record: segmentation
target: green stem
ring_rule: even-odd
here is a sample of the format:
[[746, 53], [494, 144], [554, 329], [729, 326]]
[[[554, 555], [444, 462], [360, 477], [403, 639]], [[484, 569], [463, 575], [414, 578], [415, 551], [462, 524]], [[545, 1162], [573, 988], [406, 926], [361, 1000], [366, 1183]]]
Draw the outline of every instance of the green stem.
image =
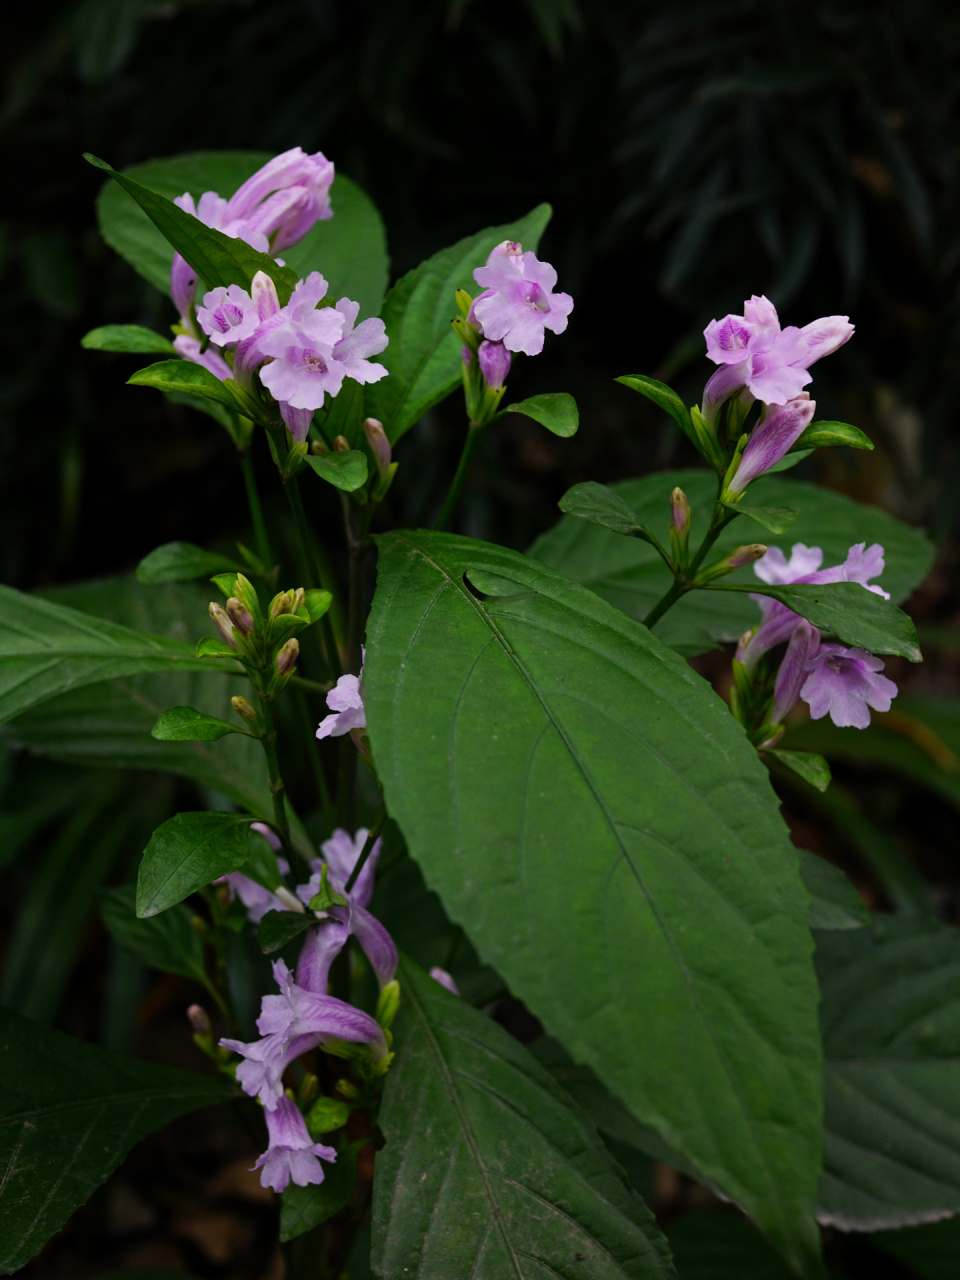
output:
[[649, 628], [653, 627], [656, 623], [679, 599], [691, 589], [689, 585], [678, 577], [675, 577], [674, 581], [669, 589], [661, 599], [648, 613], [643, 620], [643, 625]]
[[344, 887], [344, 894], [348, 897], [370, 855], [372, 849], [381, 832], [387, 817], [386, 809], [383, 809], [378, 819], [369, 833], [362, 850], [352, 870]]
[[727, 512], [718, 501], [714, 508], [709, 528], [693, 559], [681, 575], [676, 576], [670, 588], [650, 611], [643, 620], [643, 625], [652, 628], [661, 617], [684, 595], [698, 585], [693, 580], [708, 553], [725, 527], [736, 515]]
[[253, 522], [258, 552], [265, 571], [269, 573], [275, 563], [271, 548], [256, 481], [250, 449], [240, 451], [240, 459], [250, 513]]
[[435, 531], [444, 531], [458, 500], [482, 433], [483, 426], [470, 421], [467, 434], [455, 474], [440, 514], [434, 526]]
[[[317, 588], [323, 588], [323, 574], [321, 570], [312, 533], [309, 527], [299, 491], [297, 476], [288, 476], [283, 479], [284, 488], [294, 519], [299, 537], [314, 581], [311, 585]], [[325, 614], [320, 621], [324, 657], [329, 671], [336, 676], [342, 673], [337, 646], [330, 623], [329, 614]]]

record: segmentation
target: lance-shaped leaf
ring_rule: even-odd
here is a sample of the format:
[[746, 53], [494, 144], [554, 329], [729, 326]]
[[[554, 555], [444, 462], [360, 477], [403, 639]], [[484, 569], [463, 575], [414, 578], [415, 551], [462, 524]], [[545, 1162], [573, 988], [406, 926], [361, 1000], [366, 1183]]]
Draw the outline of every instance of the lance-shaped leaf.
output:
[[149, 672], [207, 669], [234, 670], [234, 663], [198, 658], [193, 647], [180, 640], [138, 631], [0, 585], [0, 724], [63, 692], [102, 680]]
[[[334, 217], [318, 222], [305, 238], [282, 252], [288, 267], [301, 279], [319, 269], [328, 281], [330, 297], [348, 296], [361, 304], [361, 316], [377, 313], [387, 284], [388, 264], [383, 223], [373, 203], [355, 183], [338, 173], [330, 192]], [[183, 155], [132, 166], [124, 173], [171, 200], [189, 191], [196, 199], [210, 189], [227, 198], [272, 157], [269, 152], [219, 151]], [[170, 246], [139, 206], [114, 182], [106, 182], [97, 200], [99, 226], [106, 242], [161, 292], [168, 293], [172, 252]]]
[[254, 249], [244, 241], [204, 225], [199, 219], [181, 209], [170, 200], [125, 174], [118, 172], [101, 160], [87, 153], [84, 157], [94, 166], [103, 170], [139, 205], [168, 242], [194, 269], [210, 288], [238, 284], [249, 291], [254, 275], [261, 270], [274, 281], [282, 305], [287, 301], [297, 281], [295, 273], [287, 267], [280, 267], [270, 255]]
[[[794, 542], [823, 548], [825, 565], [843, 564], [851, 545], [862, 542], [883, 544], [887, 563], [879, 581], [897, 604], [924, 578], [933, 560], [933, 547], [924, 532], [906, 525], [878, 509], [859, 504], [839, 494], [802, 482], [768, 475], [750, 486], [751, 499], [762, 505], [792, 507], [800, 513], [785, 534], [764, 536], [763, 543], [782, 549], [788, 556]], [[672, 584], [672, 575], [653, 548], [637, 539], [629, 539], [566, 516], [532, 546], [530, 554], [597, 592], [630, 616], [642, 620]], [[761, 612], [747, 594], [693, 590], [668, 611], [655, 630], [670, 644], [688, 653], [705, 652], [717, 641], [735, 642], [745, 630], [758, 624]], [[707, 529], [716, 496], [716, 479], [703, 469], [659, 473], [612, 486], [639, 523], [655, 529], [663, 525], [671, 490], [678, 485], [687, 496], [692, 508], [691, 545], [696, 546]], [[720, 534], [715, 549], [717, 555], [727, 554], [744, 541], [743, 526], [735, 521]], [[738, 571], [723, 581], [762, 587], [751, 566]]]
[[223, 875], [238, 870], [250, 857], [250, 816], [241, 814], [218, 812], [178, 813], [156, 829], [145, 850], [138, 874], [136, 908], [138, 918], [152, 917]]
[[576, 517], [602, 526], [620, 534], [641, 537], [655, 543], [653, 536], [647, 528], [638, 522], [633, 512], [614, 490], [592, 481], [576, 484], [564, 494], [558, 505], [563, 512]]
[[550, 205], [543, 204], [519, 221], [479, 232], [432, 256], [398, 281], [386, 296], [380, 313], [385, 322], [390, 346], [377, 358], [388, 368], [390, 376], [368, 386], [365, 399], [367, 414], [379, 419], [393, 444], [433, 406], [446, 397], [460, 382], [462, 362], [461, 345], [450, 325], [457, 314], [455, 295], [457, 289], [479, 293], [472, 272], [485, 264], [490, 250], [506, 239], [520, 241], [525, 249], [534, 250], [551, 215]]
[[730, 510], [755, 522], [774, 535], [782, 534], [796, 521], [798, 513], [795, 509], [784, 507], [752, 507], [726, 501], [723, 505]]
[[113, 1053], [0, 1009], [0, 1169], [0, 1275], [19, 1270], [112, 1173], [136, 1142], [181, 1114], [236, 1096], [237, 1091], [222, 1078], [163, 1067]]
[[501, 412], [520, 414], [535, 420], [556, 435], [568, 439], [577, 431], [579, 424], [579, 415], [576, 402], [572, 396], [566, 393], [544, 393], [507, 406]]
[[305, 459], [311, 469], [333, 486], [346, 492], [352, 492], [359, 488], [367, 481], [368, 467], [366, 455], [357, 449], [341, 452], [333, 452], [321, 455], [308, 454]]
[[773, 598], [808, 620], [821, 630], [834, 635], [844, 644], [865, 649], [873, 653], [900, 656], [914, 662], [922, 661], [914, 625], [909, 616], [893, 604], [858, 583], [841, 582], [820, 585], [808, 583], [783, 586], [760, 583], [756, 587], [716, 585], [711, 590], [745, 591]]
[[689, 410], [676, 392], [667, 385], [644, 375], [624, 375], [615, 380], [642, 394], [654, 403], [671, 417], [699, 450], [699, 444]]
[[[817, 1251], [812, 1212], [819, 1165], [821, 1072], [806, 902], [794, 855], [764, 767], [711, 687], [650, 633], [577, 584], [517, 553], [451, 535], [415, 531], [381, 537], [377, 590], [367, 633], [366, 703], [369, 732], [389, 805], [427, 879], [479, 950], [577, 1060], [592, 1066], [612, 1092], [753, 1215], [799, 1267]], [[480, 599], [466, 582], [480, 571], [513, 588]]]
[[767, 753], [823, 793], [831, 783], [831, 774], [829, 764], [822, 756], [815, 753], [778, 749], [768, 749]]
[[378, 1156], [374, 1190], [373, 1269], [383, 1276], [415, 1275], [425, 1280], [473, 1275], [489, 1280], [532, 1280], [580, 1271], [593, 1280], [666, 1280], [675, 1275], [665, 1243], [643, 1202], [632, 1192], [585, 1117], [526, 1049], [490, 1019], [447, 991], [406, 959], [399, 970], [404, 1003], [394, 1032], [398, 1056], [387, 1077], [380, 1123], [387, 1143]]
[[217, 741], [229, 734], [247, 732], [239, 726], [201, 712], [189, 706], [178, 706], [165, 711], [160, 715], [151, 732], [151, 736], [160, 741]]
[[234, 394], [232, 379], [224, 383], [203, 366], [185, 360], [173, 359], [148, 366], [138, 371], [127, 380], [130, 385], [147, 386], [169, 393], [186, 394], [217, 402], [236, 412], [249, 414], [249, 403]]
[[108, 325], [89, 331], [81, 341], [81, 345], [88, 349], [127, 353], [166, 353], [173, 355], [176, 351], [171, 341], [149, 329], [135, 325]]
[[191, 543], [177, 541], [164, 544], [145, 556], [137, 566], [136, 575], [138, 581], [145, 585], [155, 585], [170, 582], [187, 581], [225, 571], [242, 571], [245, 567], [229, 557], [207, 551]]
[[871, 451], [874, 447], [872, 441], [861, 430], [850, 424], [825, 420], [812, 422], [798, 438], [789, 452], [793, 453], [802, 451], [806, 452], [819, 447], [845, 446]]
[[316, 918], [312, 912], [298, 912], [271, 910], [264, 915], [258, 927], [257, 940], [262, 951], [267, 955], [280, 950], [316, 922]]
[[821, 1015], [825, 1055], [825, 1134], [824, 1173], [820, 1192], [821, 1220], [848, 1230], [877, 1230], [924, 1222], [960, 1212], [960, 934], [955, 927], [913, 916], [875, 917], [869, 928], [818, 934], [817, 961], [822, 993]]
[[193, 915], [187, 907], [179, 905], [149, 919], [138, 919], [135, 912], [135, 891], [132, 885], [102, 892], [98, 903], [104, 923], [117, 944], [132, 954], [144, 964], [163, 972], [177, 974], [209, 986], [201, 937], [193, 925]]

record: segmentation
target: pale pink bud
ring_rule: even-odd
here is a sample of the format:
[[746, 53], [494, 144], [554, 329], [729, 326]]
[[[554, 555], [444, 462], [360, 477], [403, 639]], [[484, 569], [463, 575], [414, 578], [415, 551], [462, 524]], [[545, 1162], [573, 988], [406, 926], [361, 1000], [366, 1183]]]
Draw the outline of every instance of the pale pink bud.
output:
[[209, 613], [223, 640], [232, 648], [237, 648], [234, 626], [230, 618], [221, 606], [212, 601], [209, 605]]
[[478, 360], [481, 372], [488, 387], [492, 390], [500, 390], [503, 386], [511, 365], [511, 355], [503, 343], [484, 340], [480, 345], [478, 353]]
[[392, 449], [381, 422], [374, 418], [367, 418], [362, 425], [369, 446], [374, 457], [378, 472], [382, 475], [389, 471], [392, 459]]
[[299, 642], [296, 637], [290, 637], [277, 654], [276, 669], [279, 675], [288, 674], [294, 667], [299, 656], [300, 649]]
[[685, 537], [689, 531], [691, 516], [689, 500], [679, 487], [675, 487], [670, 496], [672, 524], [681, 537]]
[[203, 1007], [195, 1003], [188, 1007], [186, 1014], [194, 1034], [201, 1036], [208, 1036], [211, 1031], [211, 1024], [209, 1016]]
[[226, 603], [226, 611], [235, 627], [244, 634], [250, 634], [254, 629], [254, 620], [248, 608], [236, 597], [230, 597]]

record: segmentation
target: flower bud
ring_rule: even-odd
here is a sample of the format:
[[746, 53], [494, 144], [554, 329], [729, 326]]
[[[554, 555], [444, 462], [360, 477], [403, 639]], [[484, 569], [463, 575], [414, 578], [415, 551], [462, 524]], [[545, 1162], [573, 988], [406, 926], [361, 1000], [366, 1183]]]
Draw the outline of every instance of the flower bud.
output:
[[296, 637], [291, 637], [284, 644], [277, 655], [276, 662], [276, 670], [279, 675], [286, 675], [292, 671], [299, 656], [300, 646]]
[[754, 562], [766, 554], [768, 548], [761, 544], [751, 544], [739, 547], [720, 560], [702, 570], [696, 580], [696, 585], [703, 585], [724, 575]]
[[211, 1024], [209, 1016], [203, 1007], [195, 1003], [188, 1007], [186, 1014], [195, 1035], [208, 1036], [211, 1031]]
[[254, 628], [254, 620], [249, 610], [237, 597], [233, 596], [226, 601], [226, 611], [235, 627], [244, 634], [250, 634]]
[[388, 472], [392, 458], [392, 449], [381, 422], [372, 417], [366, 419], [363, 424], [363, 429], [369, 446], [373, 455], [378, 472], [382, 476]]
[[686, 496], [679, 487], [675, 487], [670, 496], [671, 510], [671, 518], [673, 527], [682, 538], [686, 538], [689, 532], [691, 517], [690, 505]]
[[333, 442], [333, 450], [336, 452], [349, 452], [351, 447], [348, 440], [344, 435], [341, 434], [336, 436]]
[[237, 648], [234, 626], [230, 618], [221, 606], [212, 601], [209, 605], [209, 613], [223, 640], [232, 648]]
[[257, 715], [253, 707], [248, 700], [239, 695], [235, 695], [231, 700], [232, 707], [236, 714], [249, 723], [253, 725], [257, 725]]
[[395, 979], [383, 986], [379, 995], [376, 1013], [376, 1021], [385, 1029], [389, 1029], [393, 1022], [399, 1009], [401, 991], [399, 982]]
[[305, 597], [305, 592], [302, 587], [298, 587], [293, 592], [291, 607], [291, 612], [298, 613], [304, 607]]
[[503, 386], [511, 365], [511, 355], [502, 342], [492, 342], [485, 339], [480, 345], [478, 353], [478, 359], [481, 372], [488, 387], [492, 390], [500, 390]]
[[269, 607], [269, 616], [273, 618], [293, 612], [293, 605], [294, 593], [289, 590], [278, 593], [272, 600]]

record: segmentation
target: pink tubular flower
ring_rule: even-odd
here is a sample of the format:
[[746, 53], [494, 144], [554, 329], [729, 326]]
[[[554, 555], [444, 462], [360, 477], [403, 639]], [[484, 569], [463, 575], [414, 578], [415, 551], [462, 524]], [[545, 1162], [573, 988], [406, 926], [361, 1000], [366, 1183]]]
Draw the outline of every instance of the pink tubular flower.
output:
[[297, 146], [275, 157], [248, 179], [228, 201], [229, 217], [242, 219], [261, 228], [273, 237], [273, 249], [277, 252], [301, 240], [319, 220], [329, 219], [333, 213], [329, 197], [335, 174], [334, 165], [320, 152], [309, 155]]
[[813, 363], [836, 350], [853, 336], [854, 327], [845, 316], [824, 317], [800, 329], [792, 325], [782, 330], [775, 307], [766, 297], [755, 295], [744, 304], [744, 315], [731, 315], [710, 322], [704, 331], [708, 358], [721, 367], [708, 382], [704, 393], [703, 412], [708, 421], [715, 421], [721, 402], [742, 387], [753, 398], [768, 404], [782, 405], [799, 396], [802, 390], [812, 379], [809, 369]]
[[378, 317], [369, 318], [354, 328], [360, 304], [342, 297], [336, 304], [335, 310], [342, 315], [344, 320], [342, 336], [335, 346], [333, 352], [334, 360], [342, 366], [344, 376], [362, 384], [375, 382], [387, 375], [388, 371], [382, 364], [372, 362], [367, 358], [383, 351], [388, 344], [384, 321]]
[[736, 472], [730, 481], [729, 488], [735, 494], [741, 494], [752, 481], [766, 472], [783, 458], [813, 419], [816, 403], [804, 392], [782, 405], [773, 407], [753, 429]]
[[862, 649], [845, 647], [837, 644], [825, 644], [804, 664], [808, 674], [799, 695], [809, 705], [811, 717], [816, 720], [828, 714], [837, 727], [867, 728], [870, 722], [869, 708], [882, 712], [889, 711], [892, 699], [897, 695], [898, 687], [891, 679], [879, 674], [885, 666], [882, 660]]
[[237, 285], [219, 287], [205, 294], [202, 306], [197, 309], [197, 320], [201, 328], [215, 346], [221, 346], [238, 343], [252, 336], [260, 323], [257, 308], [248, 293]]
[[230, 367], [220, 354], [209, 347], [203, 351], [200, 339], [182, 334], [175, 337], [173, 345], [178, 355], [183, 359], [200, 365], [204, 367], [222, 381], [233, 377], [233, 373]]
[[490, 342], [502, 342], [508, 351], [537, 355], [543, 350], [545, 328], [559, 334], [564, 331], [574, 304], [569, 294], [552, 292], [558, 277], [552, 265], [540, 261], [531, 250], [522, 254], [520, 244], [504, 242], [491, 251], [486, 266], [474, 270], [474, 278], [485, 290], [471, 305], [469, 318]]
[[486, 384], [491, 390], [498, 390], [502, 388], [509, 371], [511, 363], [511, 355], [502, 342], [492, 342], [486, 339], [480, 343], [478, 354], [478, 361], [480, 370]]
[[[347, 927], [339, 946], [344, 944], [348, 935], [354, 935], [374, 969], [381, 987], [394, 979], [398, 962], [396, 947], [386, 929], [367, 909], [373, 892], [375, 865], [381, 851], [382, 840], [376, 841], [349, 894], [345, 891], [345, 886], [362, 852], [369, 833], [366, 828], [360, 828], [352, 838], [345, 829], [339, 828], [321, 846], [322, 858], [311, 862], [313, 874], [308, 884], [298, 887], [297, 894], [306, 905], [320, 891], [323, 870], [326, 866], [329, 887], [347, 899], [347, 907], [333, 906], [325, 914], [338, 925]], [[310, 960], [311, 973], [316, 974], [316, 961]], [[302, 976], [298, 965], [298, 980]]]
[[317, 738], [336, 737], [342, 736], [354, 729], [361, 729], [366, 727], [364, 702], [363, 665], [358, 676], [348, 674], [339, 678], [335, 687], [326, 696], [327, 705], [333, 714], [326, 716], [316, 731]]
[[807, 678], [807, 664], [816, 653], [819, 646], [819, 631], [805, 620], [801, 620], [794, 630], [776, 677], [772, 718], [774, 723], [781, 723], [800, 698], [801, 690]]
[[337, 1156], [336, 1149], [313, 1141], [299, 1108], [284, 1094], [273, 1110], [266, 1111], [269, 1147], [252, 1168], [261, 1170], [261, 1184], [279, 1193], [285, 1191], [290, 1182], [300, 1186], [323, 1183], [324, 1175], [321, 1159], [333, 1163]]
[[313, 409], [298, 409], [285, 402], [280, 401], [279, 405], [281, 416], [293, 440], [302, 444], [307, 438], [314, 414]]

